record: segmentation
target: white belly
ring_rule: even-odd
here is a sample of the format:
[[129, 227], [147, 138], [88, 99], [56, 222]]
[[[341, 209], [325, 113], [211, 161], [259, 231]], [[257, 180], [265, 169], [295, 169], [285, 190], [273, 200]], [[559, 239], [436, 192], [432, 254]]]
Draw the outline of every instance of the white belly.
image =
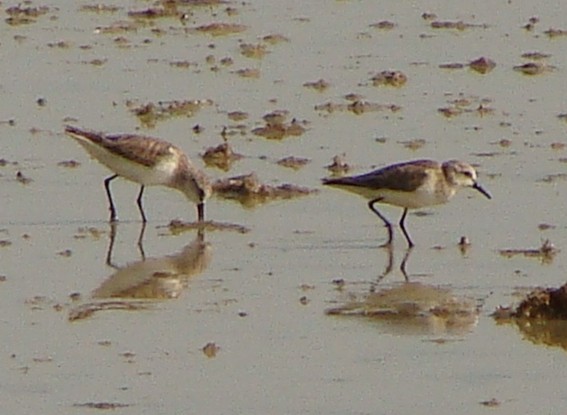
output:
[[87, 151], [90, 155], [111, 170], [120, 176], [132, 181], [146, 186], [153, 185], [167, 185], [171, 180], [175, 172], [177, 166], [177, 162], [173, 156], [169, 158], [162, 158], [154, 167], [149, 167], [129, 160], [116, 154], [110, 152], [104, 148], [92, 143], [88, 141], [77, 140]]

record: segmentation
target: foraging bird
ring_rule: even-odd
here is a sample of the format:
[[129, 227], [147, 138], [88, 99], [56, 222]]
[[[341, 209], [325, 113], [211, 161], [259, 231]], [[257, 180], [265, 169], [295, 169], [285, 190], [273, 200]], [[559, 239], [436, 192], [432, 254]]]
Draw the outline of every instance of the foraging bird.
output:
[[205, 201], [212, 193], [212, 186], [204, 173], [194, 166], [182, 150], [170, 143], [160, 139], [132, 134], [120, 134], [110, 135], [84, 130], [71, 126], [65, 126], [65, 133], [76, 140], [90, 155], [115, 173], [104, 180], [105, 188], [109, 203], [110, 215], [110, 222], [117, 221], [116, 211], [110, 189], [110, 182], [119, 176], [140, 184], [141, 188], [137, 199], [137, 203], [143, 222], [147, 222], [142, 203], [142, 198], [145, 186], [156, 185], [163, 185], [180, 191], [191, 201], [197, 204], [198, 220], [203, 222], [205, 215]]
[[409, 209], [435, 205], [447, 203], [454, 195], [459, 188], [466, 187], [474, 188], [491, 200], [491, 196], [477, 181], [477, 175], [475, 170], [470, 164], [452, 159], [441, 164], [431, 160], [416, 160], [391, 165], [362, 175], [348, 177], [323, 179], [323, 184], [343, 189], [360, 195], [369, 199], [368, 206], [384, 223], [388, 230], [388, 240], [385, 245], [391, 246], [393, 238], [392, 224], [375, 208], [375, 203], [383, 203], [405, 208], [399, 223], [410, 248], [415, 245], [405, 227], [405, 219]]

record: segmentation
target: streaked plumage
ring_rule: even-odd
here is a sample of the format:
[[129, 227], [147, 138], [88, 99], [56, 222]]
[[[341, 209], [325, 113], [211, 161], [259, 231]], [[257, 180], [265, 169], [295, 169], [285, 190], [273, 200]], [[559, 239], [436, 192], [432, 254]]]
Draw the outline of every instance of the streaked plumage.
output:
[[117, 220], [116, 213], [110, 190], [110, 182], [119, 176], [140, 184], [141, 188], [137, 201], [143, 222], [147, 221], [142, 205], [142, 197], [145, 186], [156, 185], [163, 185], [180, 191], [185, 194], [188, 199], [197, 204], [199, 221], [204, 220], [204, 204], [206, 200], [212, 193], [212, 188], [208, 179], [205, 174], [194, 166], [182, 150], [172, 144], [160, 139], [131, 134], [116, 134], [110, 135], [84, 130], [67, 125], [64, 132], [75, 139], [90, 155], [115, 173], [104, 181], [106, 191], [110, 206], [111, 221]]
[[441, 164], [431, 160], [416, 160], [391, 165], [362, 175], [340, 178], [330, 178], [322, 180], [324, 184], [343, 189], [361, 195], [369, 200], [368, 207], [381, 218], [388, 230], [389, 237], [386, 245], [391, 245], [393, 238], [392, 224], [375, 208], [375, 203], [383, 203], [405, 208], [399, 223], [409, 246], [413, 248], [414, 244], [405, 227], [405, 219], [409, 209], [418, 208], [447, 203], [460, 187], [471, 187], [477, 190], [490, 199], [490, 194], [478, 184], [475, 170], [470, 164], [452, 159]]

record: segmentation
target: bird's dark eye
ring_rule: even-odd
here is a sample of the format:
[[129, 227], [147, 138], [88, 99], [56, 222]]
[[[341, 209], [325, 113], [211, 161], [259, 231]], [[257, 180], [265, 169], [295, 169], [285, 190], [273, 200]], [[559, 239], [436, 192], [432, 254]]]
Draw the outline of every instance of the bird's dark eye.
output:
[[462, 173], [467, 177], [472, 178], [472, 173], [470, 171], [466, 171]]

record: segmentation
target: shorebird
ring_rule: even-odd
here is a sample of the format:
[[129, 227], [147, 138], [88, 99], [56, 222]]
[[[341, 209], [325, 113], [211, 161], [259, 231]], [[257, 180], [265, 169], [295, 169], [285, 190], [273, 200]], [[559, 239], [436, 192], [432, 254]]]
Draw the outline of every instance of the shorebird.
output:
[[191, 201], [195, 203], [197, 208], [198, 221], [204, 221], [205, 213], [205, 202], [212, 192], [211, 184], [205, 174], [194, 166], [183, 151], [169, 142], [160, 139], [132, 134], [106, 134], [84, 130], [71, 126], [65, 126], [65, 133], [75, 139], [90, 155], [115, 173], [103, 181], [109, 203], [110, 221], [115, 223], [117, 216], [110, 189], [110, 182], [118, 177], [122, 177], [142, 185], [137, 198], [137, 203], [143, 222], [147, 222], [142, 203], [142, 198], [145, 186], [156, 185], [163, 185], [180, 191]]
[[399, 224], [410, 249], [415, 245], [405, 227], [405, 220], [409, 209], [418, 208], [447, 203], [454, 195], [459, 188], [470, 187], [480, 192], [490, 200], [491, 196], [477, 181], [477, 175], [475, 169], [469, 164], [465, 162], [454, 160], [447, 161], [441, 164], [431, 160], [417, 160], [390, 165], [362, 175], [348, 177], [323, 179], [323, 184], [343, 189], [360, 195], [369, 200], [368, 206], [384, 223], [388, 231], [388, 240], [383, 246], [392, 246], [393, 232], [392, 225], [377, 209], [375, 204], [382, 203], [404, 208]]

